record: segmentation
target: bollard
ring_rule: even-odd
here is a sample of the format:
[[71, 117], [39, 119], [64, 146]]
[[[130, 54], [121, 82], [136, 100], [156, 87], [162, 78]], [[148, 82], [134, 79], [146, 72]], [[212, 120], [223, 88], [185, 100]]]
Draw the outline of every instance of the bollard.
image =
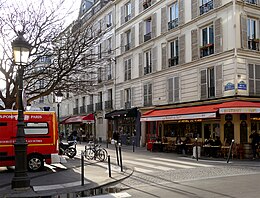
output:
[[108, 165], [109, 177], [111, 177], [111, 166], [110, 159], [110, 155], [108, 155]]
[[122, 158], [121, 147], [120, 143], [119, 145], [119, 152], [120, 160], [121, 172], [123, 172]]
[[132, 141], [133, 147], [133, 152], [135, 152], [135, 141], [134, 140]]
[[233, 145], [234, 143], [234, 139], [233, 139], [230, 146], [227, 160], [227, 163], [229, 163], [230, 158], [232, 150]]
[[109, 145], [108, 138], [106, 144], [107, 142], [106, 147], [107, 149], [108, 147], [108, 143]]
[[195, 144], [196, 148], [196, 159], [198, 162], [198, 149], [197, 138], [195, 138], [195, 140], [196, 146]]
[[116, 153], [117, 161], [118, 167], [119, 165], [119, 161], [118, 150], [117, 143], [115, 143]]
[[84, 153], [85, 152], [81, 151], [81, 186], [84, 186]]

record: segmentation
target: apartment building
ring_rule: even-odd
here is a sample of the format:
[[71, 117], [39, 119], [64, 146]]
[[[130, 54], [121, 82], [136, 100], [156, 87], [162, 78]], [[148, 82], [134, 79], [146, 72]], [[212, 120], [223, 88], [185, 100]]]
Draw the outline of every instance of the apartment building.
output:
[[[242, 143], [246, 144], [250, 142], [249, 136], [252, 130], [260, 130], [259, 119], [260, 105], [258, 101], [260, 93], [259, 84], [259, 36], [260, 2], [256, 0], [141, 0], [116, 0], [108, 1], [98, 12], [92, 11], [96, 18], [88, 18], [95, 22], [105, 18], [112, 12], [111, 43], [111, 77], [98, 80], [99, 89], [93, 95], [75, 96], [74, 108], [87, 105], [87, 113], [95, 112], [96, 138], [100, 137], [102, 139], [112, 138], [112, 132], [118, 130], [124, 138], [135, 135], [135, 141], [143, 145], [152, 139], [164, 136], [171, 138], [188, 135], [202, 142], [206, 139], [219, 136], [223, 143], [230, 143], [233, 138], [236, 143]], [[91, 10], [97, 5], [99, 1], [94, 1]], [[88, 111], [89, 105], [93, 106], [92, 111]]]
[[251, 130], [259, 130], [259, 91], [258, 87], [259, 35], [259, 1], [243, 0], [193, 0], [189, 1], [181, 0], [162, 1], [148, 0], [132, 1], [127, 0], [121, 1], [114, 1], [116, 8], [116, 63], [115, 71], [116, 71], [115, 110], [111, 116], [118, 119], [113, 121], [118, 128], [123, 128], [124, 133], [129, 133], [129, 127], [124, 122], [128, 114], [127, 110], [137, 108], [137, 111], [133, 126], [140, 138], [143, 145], [151, 138], [166, 136], [173, 137], [178, 134], [182, 136], [189, 135], [193, 138], [198, 137], [200, 142], [207, 138], [220, 136], [222, 143], [230, 143], [233, 138], [236, 143], [248, 143]]

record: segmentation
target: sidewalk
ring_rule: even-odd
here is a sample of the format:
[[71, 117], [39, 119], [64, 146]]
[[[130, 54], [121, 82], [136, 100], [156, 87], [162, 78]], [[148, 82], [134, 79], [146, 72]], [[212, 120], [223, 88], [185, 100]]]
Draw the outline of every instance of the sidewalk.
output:
[[[107, 163], [100, 163], [95, 162], [91, 164], [85, 160], [84, 173], [84, 186], [82, 186], [81, 175], [81, 162], [78, 158], [73, 160], [69, 159], [68, 160], [64, 167], [57, 167], [57, 170], [53, 169], [54, 172], [50, 170], [36, 173], [32, 173], [28, 172], [28, 175], [31, 179], [31, 188], [27, 190], [15, 190], [17, 191], [11, 189], [11, 181], [13, 177], [14, 173], [6, 171], [0, 169], [0, 197], [53, 197], [68, 197], [67, 194], [72, 193], [79, 192], [94, 189], [118, 182], [130, 176], [134, 170], [124, 167], [124, 169], [122, 173], [120, 167], [111, 164], [111, 178], [109, 178], [107, 167]], [[68, 169], [63, 169], [66, 167]]]

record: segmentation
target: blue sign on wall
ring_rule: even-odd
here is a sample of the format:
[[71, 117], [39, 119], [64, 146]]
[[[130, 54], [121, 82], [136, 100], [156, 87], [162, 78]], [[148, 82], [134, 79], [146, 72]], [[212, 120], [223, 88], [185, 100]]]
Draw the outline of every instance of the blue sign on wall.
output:
[[247, 86], [245, 82], [244, 81], [240, 81], [238, 84], [238, 89], [241, 90], [247, 90]]
[[233, 89], [235, 89], [235, 85], [233, 83], [229, 82], [225, 85], [225, 91], [235, 90]]

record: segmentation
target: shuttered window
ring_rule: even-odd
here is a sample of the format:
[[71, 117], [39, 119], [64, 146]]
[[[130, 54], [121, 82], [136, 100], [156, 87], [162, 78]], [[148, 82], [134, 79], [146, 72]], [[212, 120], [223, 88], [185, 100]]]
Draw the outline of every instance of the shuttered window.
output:
[[145, 84], [144, 87], [144, 106], [151, 106], [152, 104], [152, 84]]
[[203, 57], [213, 54], [214, 54], [214, 32], [213, 25], [210, 25], [201, 29], [201, 43], [200, 52], [200, 56]]
[[179, 48], [178, 39], [174, 39], [176, 40], [171, 41], [169, 45], [169, 57], [170, 57], [168, 61], [169, 61], [169, 67], [173, 66], [178, 65], [179, 59]]
[[249, 95], [251, 95], [260, 96], [260, 65], [252, 64], [250, 64], [248, 65], [249, 69]]
[[216, 87], [215, 69], [214, 67], [211, 67], [201, 71], [201, 99], [203, 99], [215, 97]]
[[175, 77], [168, 79], [168, 101], [169, 103], [174, 102], [179, 102], [180, 100], [180, 86], [179, 77], [175, 76], [177, 77]]
[[131, 59], [127, 59], [127, 61], [126, 59], [124, 63], [125, 67], [125, 81], [132, 79], [131, 78]]
[[169, 30], [174, 28], [178, 26], [179, 25], [178, 21], [179, 23], [179, 11], [178, 2], [173, 3], [170, 7], [169, 5], [169, 17], [168, 28]]
[[255, 50], [259, 51], [259, 32], [258, 27], [259, 29], [258, 20], [252, 18], [248, 18], [247, 21], [247, 33], [248, 45], [248, 49]]
[[152, 73], [152, 59], [151, 61], [152, 57], [151, 50], [149, 50], [145, 52], [144, 55], [144, 75], [151, 73]]
[[130, 21], [131, 15], [131, 3], [129, 2], [125, 4], [125, 21], [126, 23], [129, 19]]

